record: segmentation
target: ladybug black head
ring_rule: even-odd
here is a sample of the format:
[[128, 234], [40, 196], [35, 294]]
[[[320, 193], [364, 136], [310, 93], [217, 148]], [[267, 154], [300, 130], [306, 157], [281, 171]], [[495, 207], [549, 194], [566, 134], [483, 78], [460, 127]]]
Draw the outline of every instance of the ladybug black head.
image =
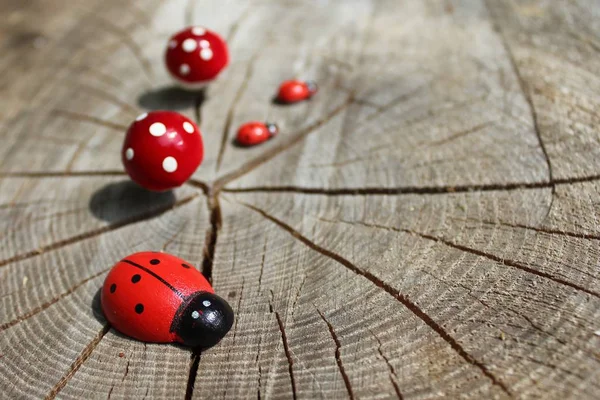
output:
[[306, 81], [305, 84], [312, 96], [314, 94], [318, 91], [318, 86], [316, 82], [314, 81]]
[[234, 321], [234, 317], [233, 310], [227, 302], [218, 296], [214, 294], [206, 292], [198, 292], [191, 297], [183, 306], [179, 311], [173, 322], [172, 330], [178, 335], [186, 346], [195, 347], [207, 348], [212, 346], [219, 342], [227, 333], [230, 329]]
[[279, 130], [278, 126], [274, 123], [268, 123], [268, 121], [265, 125], [270, 135], [270, 137], [272, 137], [278, 134]]

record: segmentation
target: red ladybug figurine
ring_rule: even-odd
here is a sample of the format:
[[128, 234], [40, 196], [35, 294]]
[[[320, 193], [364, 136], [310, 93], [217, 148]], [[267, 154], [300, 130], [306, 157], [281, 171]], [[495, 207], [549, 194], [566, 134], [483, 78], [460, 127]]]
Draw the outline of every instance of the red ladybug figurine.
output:
[[140, 252], [131, 255], [120, 261], [112, 268], [105, 280], [101, 294], [101, 301], [103, 312], [112, 327], [124, 334], [145, 342], [155, 342], [159, 343], [176, 342], [192, 347], [206, 348], [214, 345], [220, 341], [230, 329], [234, 320], [233, 311], [227, 302], [215, 294], [210, 284], [201, 273], [184, 260], [168, 254], [152, 252]]
[[318, 90], [316, 83], [312, 81], [287, 80], [280, 85], [277, 97], [278, 102], [287, 104], [302, 101], [308, 99], [314, 95]]
[[274, 136], [278, 133], [278, 128], [276, 124], [253, 121], [254, 122], [249, 122], [241, 126], [238, 130], [236, 140], [239, 145], [246, 146], [251, 146], [259, 144], [266, 141]]

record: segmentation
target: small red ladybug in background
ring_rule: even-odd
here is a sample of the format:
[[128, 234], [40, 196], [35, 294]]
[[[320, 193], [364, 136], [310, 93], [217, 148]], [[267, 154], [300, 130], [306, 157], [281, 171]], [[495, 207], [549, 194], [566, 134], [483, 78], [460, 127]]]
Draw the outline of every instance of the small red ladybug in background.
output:
[[315, 82], [311, 81], [288, 80], [281, 84], [277, 96], [277, 101], [280, 103], [289, 104], [305, 100], [311, 98], [319, 90]]
[[118, 262], [111, 270], [105, 280], [101, 294], [102, 309], [109, 323], [121, 333], [142, 341], [159, 343], [176, 342], [192, 347], [206, 348], [214, 345], [220, 341], [230, 329], [234, 320], [233, 311], [227, 302], [215, 294], [210, 284], [201, 273], [184, 260], [168, 254], [152, 252], [141, 252], [133, 254]]
[[253, 121], [254, 122], [249, 122], [241, 126], [238, 130], [236, 138], [237, 143], [242, 146], [251, 146], [259, 144], [266, 141], [274, 136], [278, 134], [278, 128], [276, 124]]

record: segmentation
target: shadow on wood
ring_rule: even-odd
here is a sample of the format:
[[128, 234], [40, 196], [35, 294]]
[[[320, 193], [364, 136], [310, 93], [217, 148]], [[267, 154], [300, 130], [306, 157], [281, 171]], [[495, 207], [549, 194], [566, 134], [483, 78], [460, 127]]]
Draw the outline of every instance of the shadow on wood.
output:
[[205, 90], [189, 91], [173, 86], [168, 86], [153, 90], [147, 91], [141, 94], [138, 98], [138, 105], [143, 108], [149, 110], [188, 110], [195, 107], [199, 108], [205, 100]]
[[90, 200], [89, 205], [90, 210], [95, 217], [108, 222], [116, 222], [129, 218], [133, 215], [142, 213], [146, 210], [160, 208], [167, 208], [175, 204], [175, 196], [172, 191], [162, 192], [151, 192], [139, 186], [133, 182], [127, 180], [106, 185], [94, 193]]

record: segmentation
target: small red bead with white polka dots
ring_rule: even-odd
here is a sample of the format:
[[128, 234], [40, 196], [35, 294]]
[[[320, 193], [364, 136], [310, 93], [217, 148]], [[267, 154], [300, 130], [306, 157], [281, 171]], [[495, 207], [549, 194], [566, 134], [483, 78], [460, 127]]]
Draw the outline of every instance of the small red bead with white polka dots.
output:
[[179, 85], [187, 89], [201, 89], [215, 79], [229, 63], [229, 55], [226, 42], [218, 34], [203, 27], [196, 26], [187, 28], [172, 36], [168, 43], [165, 55], [165, 62], [169, 72]]
[[280, 85], [276, 99], [280, 103], [289, 104], [299, 102], [311, 98], [318, 90], [317, 84], [312, 81], [289, 80], [284, 82]]
[[233, 310], [225, 300], [215, 294], [211, 285], [197, 269], [183, 259], [165, 253], [149, 252], [140, 252], [128, 256], [116, 264], [107, 275], [101, 293], [101, 303], [103, 312], [110, 325], [121, 333], [144, 342], [166, 343], [175, 342], [188, 346], [206, 348], [218, 343], [229, 331], [234, 321]]
[[236, 141], [238, 145], [247, 147], [256, 145], [266, 141], [278, 134], [279, 130], [277, 125], [273, 123], [265, 123], [254, 121], [243, 124], [237, 131]]
[[195, 123], [185, 116], [171, 111], [154, 111], [141, 115], [132, 123], [127, 132], [122, 150], [122, 160], [125, 168], [131, 179], [146, 189], [154, 191], [165, 191], [182, 185], [196, 170], [203, 160], [203, 143], [201, 133]]

